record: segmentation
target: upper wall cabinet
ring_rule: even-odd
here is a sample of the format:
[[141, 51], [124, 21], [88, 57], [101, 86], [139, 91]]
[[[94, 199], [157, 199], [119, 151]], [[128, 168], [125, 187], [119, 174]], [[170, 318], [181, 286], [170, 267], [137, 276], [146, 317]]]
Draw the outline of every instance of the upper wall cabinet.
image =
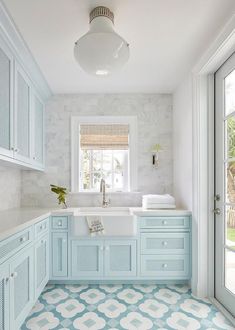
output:
[[38, 94], [34, 91], [33, 95], [32, 96], [33, 110], [32, 117], [33, 121], [32, 128], [32, 138], [33, 142], [32, 149], [32, 155], [33, 161], [36, 165], [40, 166], [44, 166], [44, 106], [43, 102]]
[[30, 125], [31, 109], [31, 92], [30, 81], [24, 72], [16, 62], [15, 69], [15, 131], [15, 158], [26, 163], [30, 162], [31, 154], [30, 145], [32, 142], [30, 138], [30, 132], [32, 125]]
[[14, 64], [13, 57], [10, 51], [4, 42], [0, 39], [0, 154], [10, 157], [13, 157], [13, 143], [12, 139], [13, 127], [12, 128], [13, 120], [13, 68]]
[[26, 168], [31, 168], [43, 170], [44, 166], [44, 104], [39, 94], [34, 85], [21, 65], [15, 60], [10, 51], [4, 43], [0, 41], [0, 160], [9, 161], [14, 164], [22, 166]]
[[44, 103], [51, 97], [51, 90], [24, 41], [2, 1], [0, 0], [0, 163], [10, 163], [16, 166], [20, 166], [24, 169], [32, 169], [43, 170], [45, 161], [44, 152]]

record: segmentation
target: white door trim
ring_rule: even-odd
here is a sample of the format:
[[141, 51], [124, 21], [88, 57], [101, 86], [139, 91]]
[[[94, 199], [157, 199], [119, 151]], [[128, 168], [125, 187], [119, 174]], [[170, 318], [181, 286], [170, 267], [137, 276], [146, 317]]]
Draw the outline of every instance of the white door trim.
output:
[[192, 249], [193, 253], [193, 265], [192, 290], [195, 295], [201, 297], [214, 297], [214, 221], [212, 212], [214, 201], [213, 202], [214, 188], [214, 171], [213, 167], [214, 149], [213, 135], [214, 135], [213, 121], [214, 103], [214, 85], [213, 78], [214, 74], [218, 69], [235, 50], [235, 16], [234, 14], [217, 38], [198, 63], [192, 72], [193, 76], [193, 224], [193, 245]]

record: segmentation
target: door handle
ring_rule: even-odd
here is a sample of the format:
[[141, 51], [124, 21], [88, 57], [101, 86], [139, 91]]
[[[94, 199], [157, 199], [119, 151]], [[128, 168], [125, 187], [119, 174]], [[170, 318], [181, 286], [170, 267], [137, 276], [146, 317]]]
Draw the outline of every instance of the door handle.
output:
[[212, 212], [216, 215], [220, 215], [221, 213], [221, 212], [220, 208], [215, 208], [215, 210], [214, 208]]

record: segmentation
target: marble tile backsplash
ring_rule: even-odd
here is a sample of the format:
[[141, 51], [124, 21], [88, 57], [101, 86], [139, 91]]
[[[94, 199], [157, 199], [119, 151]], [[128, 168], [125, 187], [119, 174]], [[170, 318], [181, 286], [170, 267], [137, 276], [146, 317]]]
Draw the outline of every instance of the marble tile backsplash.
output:
[[[76, 95], [56, 95], [50, 99], [46, 107], [46, 170], [44, 173], [33, 171], [22, 172], [22, 198], [21, 202], [22, 206], [56, 206], [56, 196], [50, 192], [49, 183], [65, 186], [70, 189], [71, 164], [70, 161], [71, 157], [70, 146], [71, 142], [70, 121], [72, 115], [87, 116], [91, 115], [96, 116], [112, 115], [115, 116], [137, 116], [138, 122], [138, 140], [136, 141], [138, 148], [138, 192], [128, 193], [115, 193], [110, 196], [112, 206], [119, 206], [123, 205], [137, 206], [141, 205], [141, 196], [145, 193], [172, 193], [173, 170], [172, 149], [172, 96], [169, 94], [78, 94]], [[101, 195], [92, 193], [88, 194], [81, 193], [79, 194], [69, 194], [68, 199], [69, 206], [95, 206], [100, 205], [101, 199]], [[160, 156], [160, 165], [158, 169], [152, 168], [150, 148], [156, 143], [160, 143], [164, 149]]]
[[8, 209], [20, 207], [21, 201], [21, 171], [18, 169], [12, 168], [10, 167], [0, 166], [0, 188], [1, 186], [0, 193], [0, 211]]

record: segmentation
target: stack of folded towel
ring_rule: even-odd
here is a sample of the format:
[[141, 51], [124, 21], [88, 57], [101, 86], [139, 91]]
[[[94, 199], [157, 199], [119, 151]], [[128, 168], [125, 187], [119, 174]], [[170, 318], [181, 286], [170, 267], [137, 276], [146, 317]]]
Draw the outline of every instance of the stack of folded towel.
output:
[[172, 209], [176, 208], [175, 203], [175, 198], [168, 194], [163, 194], [165, 195], [143, 195], [142, 201], [142, 205], [144, 209]]

